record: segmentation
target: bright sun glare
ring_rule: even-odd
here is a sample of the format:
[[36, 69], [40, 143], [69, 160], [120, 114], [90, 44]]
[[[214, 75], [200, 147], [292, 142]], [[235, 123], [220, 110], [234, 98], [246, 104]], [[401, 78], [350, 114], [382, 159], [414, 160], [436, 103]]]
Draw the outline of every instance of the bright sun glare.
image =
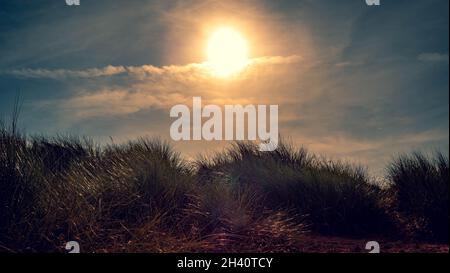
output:
[[224, 27], [217, 30], [210, 36], [207, 46], [207, 60], [211, 70], [216, 76], [227, 77], [240, 71], [248, 64], [248, 49], [246, 41], [239, 33], [232, 29]]

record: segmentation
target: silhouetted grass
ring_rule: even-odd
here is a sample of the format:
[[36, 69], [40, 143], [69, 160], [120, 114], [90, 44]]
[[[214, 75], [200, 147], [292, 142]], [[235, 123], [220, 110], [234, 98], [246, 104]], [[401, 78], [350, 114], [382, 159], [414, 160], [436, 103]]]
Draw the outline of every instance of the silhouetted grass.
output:
[[444, 238], [448, 227], [448, 160], [440, 155], [434, 163], [419, 156], [401, 159], [391, 166], [390, 173], [395, 186], [389, 191], [379, 189], [362, 168], [318, 157], [283, 143], [273, 152], [260, 152], [251, 143], [236, 143], [228, 150], [208, 158], [204, 157], [192, 162], [185, 161], [165, 143], [156, 139], [141, 139], [118, 145], [100, 146], [89, 140], [72, 137], [28, 137], [18, 132], [14, 123], [9, 126], [0, 126], [0, 251], [64, 251], [65, 241], [77, 240], [84, 251], [109, 252], [192, 252], [213, 251], [284, 252], [298, 250], [299, 242], [311, 233], [353, 236], [373, 235], [382, 236], [397, 234], [393, 226], [402, 228], [401, 224], [392, 222], [397, 220], [382, 202], [387, 198], [395, 204], [396, 211], [411, 222], [424, 222], [415, 232], [423, 231], [427, 239]]
[[[210, 187], [201, 186], [193, 167], [185, 161], [165, 143], [155, 139], [151, 140], [141, 139], [120, 145], [96, 146], [90, 141], [69, 137], [47, 138], [41, 137], [29, 138], [2, 126], [0, 130], [0, 191], [1, 199], [0, 246], [2, 250], [15, 251], [63, 251], [64, 243], [71, 240], [78, 240], [85, 251], [139, 251], [138, 246], [146, 246], [142, 251], [164, 252], [173, 251], [231, 251], [236, 248], [256, 246], [282, 250], [280, 241], [287, 244], [294, 233], [303, 233], [302, 227], [281, 212], [256, 212], [248, 193], [241, 193], [240, 197], [231, 192], [227, 187], [219, 183]], [[256, 234], [262, 234], [257, 238], [252, 238]], [[282, 226], [286, 232], [280, 233]]]
[[406, 221], [410, 228], [421, 238], [429, 238], [448, 243], [449, 237], [449, 161], [447, 157], [440, 153], [436, 153], [434, 158], [429, 158], [420, 153], [414, 153], [411, 155], [403, 155], [393, 161], [389, 167], [389, 177], [393, 184], [393, 189], [396, 196], [396, 208], [399, 213], [406, 218]]
[[275, 152], [259, 152], [256, 145], [249, 143], [237, 143], [225, 153], [220, 153], [212, 158], [198, 160], [200, 181], [206, 181], [211, 178], [213, 183], [217, 180], [225, 180], [234, 188], [248, 187], [261, 195], [261, 207], [293, 210], [304, 223], [308, 224], [312, 230], [325, 234], [358, 236], [372, 234], [387, 234], [393, 232], [393, 225], [390, 218], [380, 204], [381, 189], [371, 183], [363, 168], [328, 160], [308, 154], [305, 149], [297, 149], [282, 142]]

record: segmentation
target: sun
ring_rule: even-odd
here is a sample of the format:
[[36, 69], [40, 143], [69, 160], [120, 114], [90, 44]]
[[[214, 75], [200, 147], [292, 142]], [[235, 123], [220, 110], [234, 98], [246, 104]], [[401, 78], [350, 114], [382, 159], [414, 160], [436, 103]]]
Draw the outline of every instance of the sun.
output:
[[221, 77], [228, 77], [242, 70], [248, 63], [248, 48], [246, 40], [236, 31], [231, 28], [226, 27], [222, 27], [213, 32], [208, 41], [206, 53], [207, 53], [207, 63], [212, 73]]

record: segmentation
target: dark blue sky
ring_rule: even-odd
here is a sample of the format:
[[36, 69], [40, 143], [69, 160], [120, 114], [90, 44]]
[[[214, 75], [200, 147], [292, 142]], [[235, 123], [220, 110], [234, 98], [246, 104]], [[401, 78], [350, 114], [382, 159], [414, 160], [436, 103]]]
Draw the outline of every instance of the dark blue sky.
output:
[[[7, 117], [11, 110], [15, 94], [20, 90], [23, 100], [21, 126], [28, 133], [54, 134], [65, 133], [91, 136], [99, 140], [132, 138], [143, 135], [168, 137], [170, 124], [169, 109], [173, 104], [188, 103], [192, 96], [200, 95], [210, 101], [221, 102], [280, 104], [280, 134], [316, 152], [360, 162], [379, 171], [394, 154], [415, 150], [432, 151], [436, 149], [448, 152], [449, 116], [449, 28], [448, 0], [381, 0], [381, 7], [368, 7], [364, 0], [222, 1], [194, 1], [82, 0], [79, 7], [68, 7], [63, 0], [0, 0], [0, 115]], [[194, 65], [205, 60], [204, 48], [209, 31], [220, 25], [232, 25], [248, 39], [251, 57], [262, 60], [238, 79], [224, 80], [210, 79]], [[222, 146], [215, 143], [176, 143], [177, 147], [190, 154]]]

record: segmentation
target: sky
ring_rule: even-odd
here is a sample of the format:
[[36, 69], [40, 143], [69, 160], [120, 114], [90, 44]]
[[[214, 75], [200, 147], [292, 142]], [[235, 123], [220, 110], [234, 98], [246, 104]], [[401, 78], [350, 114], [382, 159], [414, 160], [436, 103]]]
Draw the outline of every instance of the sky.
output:
[[[413, 151], [433, 152], [437, 150], [449, 154], [449, 0], [381, 0], [381, 6], [367, 6], [364, 0], [293, 0], [209, 1], [81, 0], [80, 6], [67, 6], [64, 0], [0, 0], [0, 117], [7, 119], [11, 113], [15, 96], [20, 92], [22, 103], [19, 125], [28, 134], [53, 136], [58, 134], [88, 136], [103, 143], [120, 142], [145, 136], [170, 140], [169, 129], [174, 119], [169, 116], [170, 108], [177, 104], [192, 105], [192, 96], [201, 96], [204, 103], [225, 104], [279, 104], [279, 131], [282, 137], [315, 153], [368, 166], [373, 173], [382, 174], [388, 161], [400, 154]], [[214, 30], [223, 26], [233, 27], [247, 42], [252, 63], [231, 78], [217, 78], [204, 69], [205, 49], [208, 38]], [[173, 143], [176, 149], [189, 157], [222, 149], [227, 143], [222, 142], [189, 141]]]

